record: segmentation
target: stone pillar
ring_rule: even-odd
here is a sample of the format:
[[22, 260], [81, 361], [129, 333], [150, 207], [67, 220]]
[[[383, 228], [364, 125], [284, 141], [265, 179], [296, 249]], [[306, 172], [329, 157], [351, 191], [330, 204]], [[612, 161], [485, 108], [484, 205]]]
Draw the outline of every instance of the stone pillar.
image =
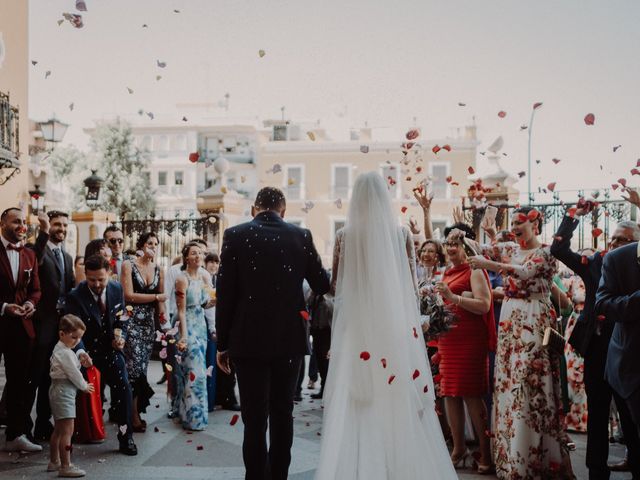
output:
[[102, 237], [104, 231], [110, 224], [116, 220], [115, 214], [111, 213], [99, 211], [89, 211], [87, 212], [73, 212], [71, 218], [77, 227], [77, 254], [82, 255], [85, 247], [89, 241]]

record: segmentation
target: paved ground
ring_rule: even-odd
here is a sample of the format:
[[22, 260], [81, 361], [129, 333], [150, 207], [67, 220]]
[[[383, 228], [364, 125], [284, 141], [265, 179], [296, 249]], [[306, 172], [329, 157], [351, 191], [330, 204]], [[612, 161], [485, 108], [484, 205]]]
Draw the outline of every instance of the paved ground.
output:
[[[125, 477], [156, 480], [174, 479], [239, 480], [243, 478], [243, 470], [241, 453], [242, 425], [241, 420], [234, 426], [229, 425], [233, 412], [217, 411], [209, 415], [209, 428], [204, 432], [189, 434], [166, 418], [168, 406], [163, 388], [156, 388], [156, 393], [147, 416], [148, 428], [145, 434], [136, 434], [135, 438], [140, 454], [135, 457], [127, 457], [117, 453], [116, 427], [109, 424], [107, 441], [99, 445], [74, 445], [74, 462], [87, 471], [90, 477], [102, 480], [120, 480]], [[293, 449], [293, 459], [289, 479], [294, 480], [312, 480], [319, 452], [319, 444], [322, 415], [321, 405], [308, 397], [309, 392], [305, 392], [305, 399], [295, 409], [295, 437]], [[32, 478], [45, 478], [55, 476], [44, 471], [48, 460], [47, 448], [41, 454], [21, 455], [0, 452], [0, 479], [5, 480]], [[585, 435], [572, 435], [579, 448], [571, 455], [578, 479], [588, 479], [584, 465]], [[152, 362], [149, 375], [150, 381], [160, 377], [160, 366], [158, 362]], [[459, 475], [462, 480], [493, 477], [474, 475], [471, 470], [460, 470]], [[621, 445], [612, 445], [611, 460], [618, 460], [624, 453]], [[631, 474], [612, 474], [612, 480], [631, 479]], [[0, 377], [0, 385], [4, 384], [3, 368]], [[428, 472], [425, 472], [425, 479], [429, 478]]]

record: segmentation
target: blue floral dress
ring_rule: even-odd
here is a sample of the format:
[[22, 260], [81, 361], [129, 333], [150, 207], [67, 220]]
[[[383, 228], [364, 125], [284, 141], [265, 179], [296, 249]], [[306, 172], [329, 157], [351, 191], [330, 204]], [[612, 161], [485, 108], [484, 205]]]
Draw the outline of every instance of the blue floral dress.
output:
[[186, 319], [188, 336], [187, 341], [187, 349], [181, 356], [178, 363], [179, 373], [176, 388], [176, 397], [178, 401], [178, 412], [183, 428], [190, 430], [204, 430], [208, 424], [207, 372], [206, 363], [206, 352], [208, 333], [203, 306], [210, 298], [201, 279], [196, 280], [188, 278], [188, 285], [186, 295]]

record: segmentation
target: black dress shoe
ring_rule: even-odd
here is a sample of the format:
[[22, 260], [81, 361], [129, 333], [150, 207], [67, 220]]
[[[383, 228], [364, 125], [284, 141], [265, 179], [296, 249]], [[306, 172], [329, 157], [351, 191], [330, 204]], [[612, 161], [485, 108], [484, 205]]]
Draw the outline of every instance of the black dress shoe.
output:
[[164, 384], [167, 380], [167, 377], [166, 372], [156, 383], [156, 385], [160, 385]]
[[302, 394], [295, 394], [293, 398], [294, 402], [301, 402], [303, 399], [301, 395]]
[[138, 454], [137, 448], [132, 438], [131, 437], [119, 438], [119, 452], [129, 456], [134, 456]]
[[241, 407], [240, 404], [236, 403], [232, 403], [230, 404], [224, 404], [222, 408], [225, 410], [236, 411], [241, 411]]

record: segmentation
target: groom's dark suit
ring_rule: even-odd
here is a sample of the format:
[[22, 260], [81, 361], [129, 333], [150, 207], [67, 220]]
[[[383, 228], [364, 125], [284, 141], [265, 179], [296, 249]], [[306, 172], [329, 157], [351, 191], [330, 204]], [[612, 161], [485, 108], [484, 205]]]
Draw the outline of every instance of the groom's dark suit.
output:
[[[285, 222], [276, 212], [266, 211], [257, 214], [253, 221], [230, 228], [225, 231], [217, 283], [216, 327], [218, 338], [218, 351], [229, 351], [237, 373], [243, 421], [245, 426], [243, 452], [247, 480], [286, 479], [291, 457], [290, 453], [293, 437], [293, 396], [301, 358], [308, 353], [308, 326], [304, 317], [305, 303], [302, 285], [305, 278], [315, 293], [324, 294], [329, 290], [329, 279], [315, 248], [309, 231]], [[265, 431], [269, 422], [270, 448], [267, 454]]]
[[640, 426], [640, 363], [639, 359], [640, 345], [640, 267], [636, 243], [632, 243], [609, 253], [605, 256], [601, 279], [596, 300], [596, 308], [607, 318], [612, 318], [616, 322], [608, 351], [606, 370], [606, 378], [613, 389], [625, 399], [637, 428]]

